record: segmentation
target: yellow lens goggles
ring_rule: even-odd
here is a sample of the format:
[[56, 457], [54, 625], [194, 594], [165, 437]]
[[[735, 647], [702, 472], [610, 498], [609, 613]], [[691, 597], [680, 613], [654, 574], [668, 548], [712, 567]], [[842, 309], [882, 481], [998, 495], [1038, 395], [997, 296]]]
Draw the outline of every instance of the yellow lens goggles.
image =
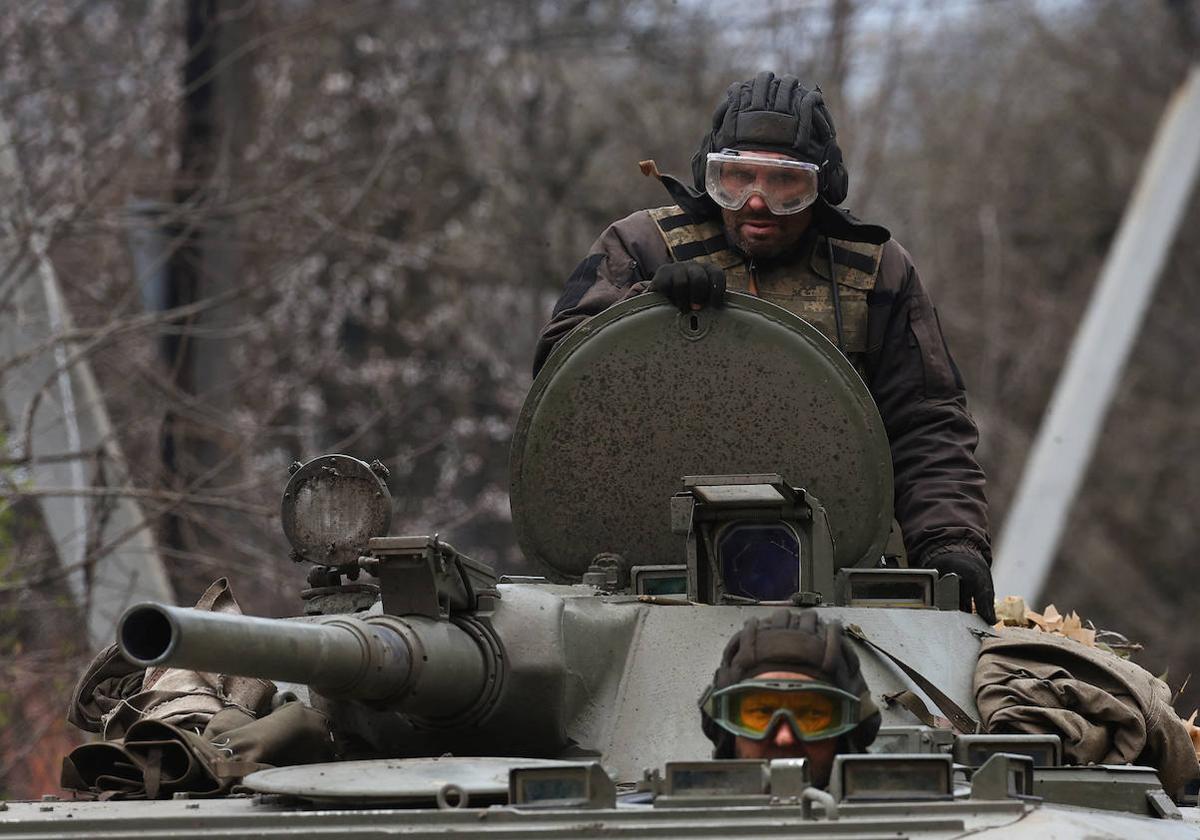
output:
[[858, 725], [859, 700], [855, 696], [828, 684], [809, 680], [747, 680], [714, 692], [702, 699], [701, 707], [720, 727], [733, 734], [755, 740], [766, 739], [781, 718], [787, 719], [796, 735], [804, 741], [816, 741], [836, 737], [852, 730]]

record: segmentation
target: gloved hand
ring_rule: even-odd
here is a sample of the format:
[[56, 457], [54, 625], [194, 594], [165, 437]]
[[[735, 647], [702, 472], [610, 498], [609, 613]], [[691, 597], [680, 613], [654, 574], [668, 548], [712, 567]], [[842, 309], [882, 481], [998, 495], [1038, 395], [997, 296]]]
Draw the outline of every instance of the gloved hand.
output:
[[959, 588], [960, 610], [968, 613], [972, 612], [972, 600], [974, 600], [975, 610], [988, 624], [995, 624], [997, 620], [994, 605], [995, 598], [990, 566], [981, 558], [972, 554], [947, 551], [930, 557], [925, 564], [926, 568], [935, 568], [941, 577], [951, 573], [957, 574], [960, 580]]
[[684, 313], [711, 305], [720, 305], [726, 290], [725, 273], [715, 266], [691, 261], [664, 264], [657, 269], [650, 283], [649, 290], [663, 294]]

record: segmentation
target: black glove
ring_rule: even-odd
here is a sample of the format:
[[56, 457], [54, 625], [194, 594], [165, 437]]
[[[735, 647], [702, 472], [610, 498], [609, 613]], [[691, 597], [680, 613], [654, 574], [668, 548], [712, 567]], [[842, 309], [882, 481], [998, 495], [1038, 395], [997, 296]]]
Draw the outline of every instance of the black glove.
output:
[[710, 305], [715, 306], [721, 304], [726, 288], [725, 273], [715, 266], [691, 261], [664, 264], [657, 269], [650, 283], [649, 290], [663, 294], [683, 312]]
[[964, 612], [972, 612], [972, 600], [974, 600], [975, 610], [988, 624], [995, 624], [997, 620], [994, 605], [995, 596], [990, 567], [982, 558], [972, 554], [947, 551], [930, 557], [925, 564], [926, 568], [935, 568], [941, 576], [953, 573], [959, 576], [959, 609]]

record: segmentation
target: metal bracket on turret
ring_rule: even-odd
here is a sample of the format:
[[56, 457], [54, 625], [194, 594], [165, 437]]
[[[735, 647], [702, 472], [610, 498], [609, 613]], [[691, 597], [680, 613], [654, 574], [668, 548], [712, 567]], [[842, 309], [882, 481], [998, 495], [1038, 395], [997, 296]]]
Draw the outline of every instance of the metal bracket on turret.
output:
[[[943, 608], [937, 572], [929, 569], [847, 568], [836, 571], [834, 603], [840, 606], [902, 608]], [[953, 594], [957, 598], [957, 588]], [[957, 608], [957, 600], [952, 607]]]
[[497, 577], [492, 567], [461, 554], [437, 536], [376, 537], [368, 542], [368, 555], [359, 558], [358, 565], [363, 570], [379, 579], [383, 611], [387, 615], [419, 615], [437, 619], [447, 618], [453, 613], [487, 610], [499, 595], [496, 589]]

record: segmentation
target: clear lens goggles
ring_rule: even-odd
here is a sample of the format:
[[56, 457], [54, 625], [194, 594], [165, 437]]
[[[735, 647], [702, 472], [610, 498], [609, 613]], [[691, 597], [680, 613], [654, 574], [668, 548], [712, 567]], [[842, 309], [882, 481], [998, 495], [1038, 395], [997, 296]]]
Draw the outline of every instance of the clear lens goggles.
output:
[[710, 694], [702, 702], [702, 708], [720, 727], [733, 734], [755, 740], [765, 740], [774, 729], [780, 718], [787, 718], [797, 736], [804, 741], [816, 741], [836, 737], [854, 729], [858, 725], [859, 698], [833, 686], [814, 681], [798, 680], [746, 680]]
[[773, 214], [786, 215], [800, 212], [816, 200], [819, 188], [819, 167], [812, 163], [765, 157], [724, 149], [721, 153], [708, 153], [706, 167], [706, 193], [721, 207], [732, 210], [740, 209], [753, 193], [761, 196]]

